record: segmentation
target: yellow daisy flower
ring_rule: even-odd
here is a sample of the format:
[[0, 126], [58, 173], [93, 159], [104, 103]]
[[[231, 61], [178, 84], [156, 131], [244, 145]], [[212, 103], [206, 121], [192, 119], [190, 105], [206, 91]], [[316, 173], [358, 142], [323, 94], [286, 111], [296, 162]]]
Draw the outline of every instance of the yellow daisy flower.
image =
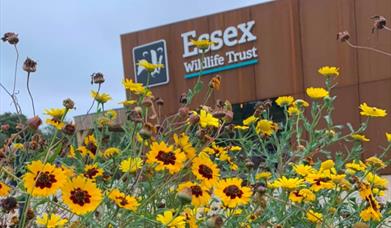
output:
[[144, 59], [140, 60], [137, 64], [139, 66], [143, 68], [148, 72], [151, 73], [157, 69], [164, 68], [164, 65], [162, 64], [153, 64]]
[[92, 90], [90, 96], [94, 99], [99, 103], [103, 104], [107, 102], [112, 99], [110, 95], [106, 93], [99, 93], [96, 91]]
[[199, 123], [202, 128], [205, 128], [209, 126], [214, 127], [219, 127], [220, 124], [218, 119], [214, 117], [212, 117], [214, 116], [206, 111], [207, 110], [201, 109], [200, 112], [200, 116], [199, 114], [200, 119]]
[[185, 152], [186, 155], [188, 159], [191, 159], [195, 157], [196, 151], [189, 140], [189, 136], [188, 136], [184, 133], [183, 133], [180, 135], [174, 134], [173, 137], [175, 144], [178, 148]]
[[174, 217], [174, 213], [172, 210], [168, 210], [161, 214], [157, 215], [156, 220], [163, 224], [164, 225], [169, 228], [185, 228], [186, 226], [185, 217], [182, 215], [180, 215], [176, 217]]
[[385, 117], [387, 114], [386, 110], [380, 109], [375, 107], [371, 107], [369, 106], [365, 103], [364, 103], [360, 105], [360, 109], [361, 109], [360, 115], [364, 116], [373, 117]]
[[38, 224], [36, 225], [42, 226], [47, 228], [51, 228], [62, 227], [69, 221], [66, 219], [61, 218], [61, 216], [56, 214], [52, 214], [48, 215], [47, 213], [43, 213], [41, 217], [37, 217], [36, 223]]
[[186, 155], [178, 149], [177, 150], [173, 150], [173, 146], [167, 146], [163, 141], [159, 143], [155, 142], [152, 143], [150, 150], [147, 155], [147, 160], [146, 162], [150, 164], [156, 164], [155, 170], [159, 171], [167, 169], [171, 175], [179, 171], [182, 167], [186, 159]]
[[103, 156], [106, 158], [110, 158], [115, 156], [119, 154], [121, 151], [121, 150], [115, 147], [111, 147], [107, 148], [103, 153]]
[[[142, 83], [137, 83], [130, 79], [124, 79], [122, 83], [126, 90], [128, 90], [132, 93], [137, 95], [144, 94], [146, 92], [146, 88], [144, 87]], [[136, 103], [136, 101], [132, 100], [131, 102], [132, 104]]]
[[292, 106], [288, 108], [287, 113], [288, 111], [289, 116], [296, 116], [300, 114], [301, 113], [300, 109], [295, 106]]
[[257, 180], [264, 179], [266, 180], [271, 178], [272, 177], [272, 173], [271, 172], [263, 171], [265, 172], [261, 172], [257, 173], [255, 177]]
[[294, 106], [299, 107], [309, 107], [309, 103], [304, 100], [300, 99], [298, 99], [294, 101]]
[[359, 162], [354, 161], [350, 163], [346, 163], [345, 165], [346, 171], [346, 173], [353, 175], [357, 172], [361, 171], [365, 171], [367, 167], [362, 161], [357, 161]]
[[89, 156], [94, 159], [97, 152], [97, 143], [95, 138], [93, 134], [86, 136], [83, 143], [83, 146], [78, 147], [78, 149], [76, 150], [80, 151], [83, 156]]
[[127, 107], [131, 106], [132, 105], [137, 103], [137, 101], [135, 100], [126, 100], [118, 103], [121, 104]]
[[126, 210], [136, 211], [139, 205], [139, 204], [136, 198], [132, 196], [125, 195], [125, 194], [119, 191], [119, 189], [113, 189], [110, 193], [108, 197], [115, 202], [117, 206], [123, 208], [128, 209]]
[[207, 147], [202, 151], [211, 155], [215, 155], [217, 157], [222, 161], [226, 161], [230, 159], [228, 152], [225, 147], [218, 146], [213, 142], [211, 146], [209, 147]]
[[243, 119], [243, 124], [244, 126], [248, 126], [252, 124], [253, 123], [255, 123], [258, 119], [258, 118], [252, 115], [252, 116], [249, 117], [244, 120]]
[[327, 172], [323, 173], [318, 173], [308, 174], [305, 178], [306, 182], [310, 183], [311, 185], [310, 190], [317, 192], [321, 190], [330, 189], [334, 189], [335, 187], [336, 186], [331, 177]]
[[24, 185], [28, 194], [30, 194], [35, 197], [46, 197], [55, 194], [59, 188], [60, 188], [65, 184], [66, 178], [61, 168], [57, 168], [53, 165], [49, 164], [48, 163], [44, 164], [40, 161], [34, 161], [26, 167], [28, 171], [23, 177]]
[[363, 221], [367, 222], [371, 220], [378, 221], [380, 221], [382, 219], [382, 215], [379, 211], [375, 210], [371, 207], [369, 207], [360, 212], [360, 216], [363, 220]]
[[49, 109], [46, 109], [44, 114], [51, 116], [51, 118], [50, 119], [46, 119], [46, 123], [60, 130], [61, 129], [63, 128], [65, 124], [63, 123], [62, 119], [64, 118], [65, 112], [66, 111], [65, 108], [53, 108]]
[[102, 176], [103, 174], [103, 169], [99, 168], [97, 164], [92, 164], [94, 165], [86, 165], [84, 169], [84, 176], [89, 179], [95, 180], [98, 176]]
[[387, 141], [391, 143], [391, 133], [385, 133]]
[[381, 169], [386, 167], [387, 165], [380, 159], [375, 156], [373, 156], [371, 157], [367, 159], [366, 158], [366, 163], [367, 165], [375, 167]]
[[205, 186], [208, 188], [210, 188], [214, 186], [219, 179], [220, 171], [217, 165], [211, 161], [207, 154], [203, 153], [202, 152], [199, 156], [193, 159], [192, 170], [192, 172], [197, 179], [203, 183], [201, 184]]
[[368, 142], [371, 140], [365, 137], [367, 136], [360, 134], [352, 134], [351, 137], [356, 140], [363, 142]]
[[121, 161], [120, 168], [121, 171], [125, 173], [126, 172], [134, 173], [135, 172], [143, 166], [143, 160], [141, 158], [137, 157], [133, 158], [129, 158], [125, 160]]
[[177, 192], [180, 192], [184, 190], [189, 190], [189, 191], [191, 194], [191, 201], [193, 206], [198, 207], [204, 206], [208, 204], [211, 198], [210, 194], [208, 192], [208, 188], [205, 187], [201, 185], [188, 181], [180, 184], [179, 185], [177, 189]]
[[288, 106], [292, 104], [294, 100], [295, 99], [291, 96], [280, 96], [282, 97], [278, 97], [275, 101], [277, 105], [281, 107], [286, 106]]
[[263, 119], [259, 121], [258, 121], [256, 126], [256, 130], [257, 134], [261, 134], [263, 136], [271, 136], [278, 128], [277, 124], [272, 121]]
[[244, 126], [243, 124], [243, 126], [239, 125], [235, 125], [234, 128], [235, 129], [241, 130], [244, 131], [248, 129], [249, 127], [248, 126]]
[[298, 188], [304, 185], [304, 180], [299, 178], [288, 178], [284, 176], [279, 178], [269, 185], [274, 188], [282, 188], [288, 190], [293, 190]]
[[203, 39], [195, 40], [191, 39], [191, 43], [198, 48], [203, 50], [207, 49], [212, 45], [216, 43], [207, 39]]
[[214, 194], [221, 199], [224, 205], [230, 208], [234, 208], [238, 206], [245, 205], [248, 203], [252, 195], [252, 191], [250, 187], [243, 187], [242, 184], [242, 179], [238, 178], [229, 178], [224, 180], [220, 180], [217, 184], [215, 189]]
[[313, 223], [321, 223], [323, 219], [323, 217], [321, 213], [316, 212], [311, 209], [309, 211], [308, 210], [306, 214], [308, 221], [309, 221]]
[[300, 189], [302, 190], [297, 190], [290, 192], [289, 197], [289, 198], [292, 202], [301, 203], [302, 201], [307, 202], [311, 202], [315, 200], [316, 198], [316, 196], [311, 190], [307, 189]]
[[366, 180], [374, 187], [382, 189], [387, 189], [388, 185], [388, 180], [379, 176], [378, 175], [371, 172], [368, 172], [366, 176], [365, 177]]
[[334, 76], [339, 76], [339, 68], [336, 67], [324, 66], [320, 68], [319, 67], [318, 73], [319, 73], [324, 76], [331, 76], [336, 75]]
[[62, 197], [63, 201], [69, 208], [72, 212], [78, 215], [83, 215], [93, 211], [98, 207], [102, 200], [102, 194], [101, 190], [97, 188], [96, 184], [91, 180], [82, 176], [78, 176], [68, 180], [67, 185], [66, 183], [62, 189]]
[[9, 186], [4, 183], [0, 181], [0, 197], [6, 196], [10, 193], [11, 189]]
[[12, 149], [17, 150], [23, 150], [24, 149], [24, 145], [21, 143], [13, 143], [12, 145]]
[[110, 120], [114, 120], [116, 119], [118, 114], [117, 113], [115, 110], [109, 110], [104, 113], [104, 117], [108, 118]]
[[317, 88], [311, 87], [306, 89], [306, 92], [309, 97], [313, 99], [321, 99], [327, 96], [329, 96], [329, 95], [328, 91], [323, 88]]
[[308, 175], [308, 174], [315, 173], [316, 171], [312, 166], [301, 164], [297, 165], [293, 165], [293, 170], [298, 174], [304, 177]]

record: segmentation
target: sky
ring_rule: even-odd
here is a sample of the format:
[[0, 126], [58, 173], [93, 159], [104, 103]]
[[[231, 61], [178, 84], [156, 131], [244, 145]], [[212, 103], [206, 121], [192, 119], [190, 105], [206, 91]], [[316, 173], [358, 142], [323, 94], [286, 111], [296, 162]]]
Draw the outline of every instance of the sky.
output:
[[[33, 114], [26, 87], [27, 74], [22, 69], [23, 62], [28, 56], [38, 62], [37, 71], [31, 74], [30, 87], [34, 98], [36, 113], [42, 117], [45, 109], [50, 108], [61, 108], [63, 99], [70, 98], [75, 101], [76, 110], [71, 112], [70, 116], [85, 114], [92, 102], [89, 92], [97, 87], [90, 84], [90, 75], [95, 72], [102, 72], [105, 76], [106, 81], [103, 85], [101, 91], [108, 93], [114, 98], [105, 105], [105, 109], [122, 107], [118, 103], [125, 100], [125, 92], [120, 81], [124, 78], [120, 39], [120, 34], [126, 33], [193, 18], [264, 2], [268, 0], [199, 0], [195, 1], [181, 0], [146, 0], [140, 1], [130, 0], [126, 1], [122, 0], [101, 1], [97, 0], [34, 0], [0, 0], [0, 32], [1, 36], [6, 32], [14, 32], [19, 34], [19, 62], [17, 74], [17, 80], [18, 100], [24, 114], [30, 118]], [[0, 42], [0, 82], [10, 90], [12, 90], [13, 79], [16, 56], [14, 47], [6, 43]], [[8, 111], [15, 112], [9, 96], [0, 87], [0, 114]]]

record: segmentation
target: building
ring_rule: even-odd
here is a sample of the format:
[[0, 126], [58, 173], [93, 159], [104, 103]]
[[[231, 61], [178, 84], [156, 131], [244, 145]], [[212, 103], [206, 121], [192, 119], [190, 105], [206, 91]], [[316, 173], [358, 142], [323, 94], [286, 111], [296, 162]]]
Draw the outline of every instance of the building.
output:
[[[179, 96], [193, 86], [199, 73], [201, 56], [190, 43], [190, 39], [208, 38], [216, 42], [204, 56], [206, 60], [201, 79], [206, 83], [218, 73], [222, 79], [221, 90], [215, 93], [211, 100], [220, 99], [229, 99], [236, 107], [239, 113], [251, 102], [277, 97], [283, 95], [292, 95], [297, 98], [305, 97], [304, 92], [306, 87], [323, 85], [324, 79], [317, 74], [317, 69], [324, 65], [339, 66], [341, 72], [335, 92], [338, 97], [335, 104], [335, 120], [337, 124], [351, 123], [356, 128], [366, 119], [359, 115], [359, 105], [364, 102], [391, 111], [391, 57], [374, 52], [355, 49], [336, 39], [337, 33], [347, 30], [350, 34], [350, 42], [391, 52], [391, 32], [379, 31], [372, 33], [373, 23], [372, 16], [381, 15], [391, 20], [391, 0], [279, 0], [192, 19], [121, 35], [122, 54], [125, 77], [145, 83], [147, 75], [138, 69], [135, 63], [144, 58], [155, 63], [163, 63], [165, 68], [152, 73], [151, 86], [154, 95], [164, 99], [163, 113], [170, 114], [175, 113], [179, 106]], [[365, 135], [372, 140], [364, 144], [366, 157], [377, 151], [380, 145], [385, 145], [384, 131], [391, 132], [391, 114], [385, 118], [371, 120]], [[391, 174], [391, 166], [384, 173]], [[203, 101], [201, 96], [195, 103]]]

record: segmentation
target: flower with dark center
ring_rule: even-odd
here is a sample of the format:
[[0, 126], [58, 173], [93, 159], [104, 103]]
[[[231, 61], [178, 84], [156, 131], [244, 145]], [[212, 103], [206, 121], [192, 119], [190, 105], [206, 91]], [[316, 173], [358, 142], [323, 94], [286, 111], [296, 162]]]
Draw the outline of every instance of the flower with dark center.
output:
[[246, 186], [242, 186], [242, 179], [238, 178], [227, 178], [229, 179], [222, 180], [217, 183], [215, 191], [216, 196], [220, 198], [224, 205], [230, 208], [234, 208], [238, 206], [247, 204], [252, 196], [252, 192], [251, 188]]
[[161, 143], [153, 142], [150, 150], [147, 154], [147, 160], [146, 162], [150, 164], [156, 164], [155, 170], [159, 171], [162, 170], [167, 170], [172, 174], [178, 172], [182, 167], [186, 158], [186, 156], [184, 152], [183, 152], [179, 149], [173, 150], [173, 146], [169, 146], [164, 143], [166, 142], [159, 142]]

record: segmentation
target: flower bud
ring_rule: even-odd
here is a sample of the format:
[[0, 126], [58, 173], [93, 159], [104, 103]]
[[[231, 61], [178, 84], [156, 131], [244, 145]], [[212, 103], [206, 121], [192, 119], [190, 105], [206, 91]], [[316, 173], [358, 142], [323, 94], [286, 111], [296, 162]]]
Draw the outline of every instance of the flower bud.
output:
[[93, 73], [91, 76], [91, 84], [100, 84], [104, 83], [105, 79], [104, 80], [104, 75], [102, 73], [98, 72], [97, 73]]
[[42, 120], [38, 117], [40, 116], [35, 116], [33, 117], [29, 119], [28, 119], [27, 123], [29, 127], [35, 130], [37, 130], [42, 123]]
[[67, 109], [72, 109], [74, 108], [74, 104], [73, 100], [72, 100], [69, 98], [65, 99], [63, 102], [63, 106]]
[[187, 204], [191, 202], [192, 198], [192, 192], [190, 188], [184, 188], [184, 189], [178, 192], [176, 196], [177, 196], [180, 201], [184, 204]]
[[144, 97], [142, 103], [143, 106], [146, 107], [151, 107], [153, 104], [152, 99], [149, 97]]
[[163, 106], [164, 104], [164, 100], [161, 98], [159, 96], [156, 100], [156, 104], [159, 106]]
[[36, 70], [37, 62], [27, 57], [27, 58], [24, 63], [23, 66], [23, 70], [29, 73], [37, 71]]
[[222, 227], [223, 223], [223, 219], [219, 216], [217, 215], [213, 215], [215, 216], [210, 217], [206, 222], [207, 227], [212, 228], [218, 228]]

